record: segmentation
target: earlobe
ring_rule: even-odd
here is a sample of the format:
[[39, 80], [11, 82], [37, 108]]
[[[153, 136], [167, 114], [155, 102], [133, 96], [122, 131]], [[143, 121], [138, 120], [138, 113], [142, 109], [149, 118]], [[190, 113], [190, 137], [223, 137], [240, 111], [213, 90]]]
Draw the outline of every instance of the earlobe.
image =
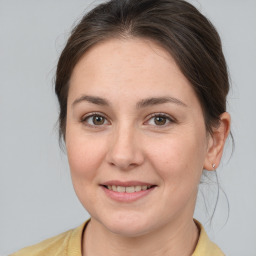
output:
[[226, 112], [224, 112], [224, 113], [220, 115], [219, 127], [213, 128], [213, 132], [210, 136], [208, 147], [208, 151], [206, 156], [204, 165], [204, 169], [211, 171], [211, 170], [215, 170], [219, 165], [223, 152], [225, 143], [230, 131], [230, 125], [231, 121], [230, 114]]

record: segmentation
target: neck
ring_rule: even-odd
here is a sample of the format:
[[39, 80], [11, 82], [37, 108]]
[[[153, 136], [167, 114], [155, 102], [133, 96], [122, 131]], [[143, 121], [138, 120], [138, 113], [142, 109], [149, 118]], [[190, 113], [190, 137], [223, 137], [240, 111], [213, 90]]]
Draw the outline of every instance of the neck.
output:
[[179, 256], [188, 256], [192, 255], [197, 243], [199, 235], [198, 229], [192, 218], [189, 222], [184, 222], [184, 221], [173, 224], [166, 225], [158, 230], [154, 231], [154, 232], [134, 237], [127, 237], [112, 233], [96, 220], [92, 219], [86, 229], [83, 240], [83, 256], [99, 256], [103, 255], [108, 256], [108, 255], [115, 256], [126, 256], [130, 255], [137, 256], [145, 255], [150, 256], [157, 256], [155, 255], [168, 256], [172, 255]]

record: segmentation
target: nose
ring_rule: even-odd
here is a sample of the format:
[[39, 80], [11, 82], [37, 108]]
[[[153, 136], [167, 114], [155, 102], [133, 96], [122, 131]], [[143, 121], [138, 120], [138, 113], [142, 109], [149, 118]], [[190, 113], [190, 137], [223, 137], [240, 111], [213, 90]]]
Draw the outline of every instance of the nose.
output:
[[131, 128], [127, 127], [119, 127], [117, 130], [113, 131], [111, 138], [110, 146], [106, 157], [109, 164], [118, 168], [122, 170], [128, 170], [136, 167], [141, 165], [144, 161], [144, 157], [142, 149], [142, 145], [140, 145], [139, 132]]

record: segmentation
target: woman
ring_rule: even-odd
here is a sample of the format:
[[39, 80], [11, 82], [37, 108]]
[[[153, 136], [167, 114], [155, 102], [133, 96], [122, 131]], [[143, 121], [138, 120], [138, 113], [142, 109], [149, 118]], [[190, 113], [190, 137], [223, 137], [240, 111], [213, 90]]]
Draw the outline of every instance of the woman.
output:
[[75, 229], [22, 250], [12, 255], [70, 255], [74, 256], [107, 255], [217, 255], [224, 255], [218, 247], [209, 240], [201, 224], [193, 218], [198, 187], [203, 170], [213, 171], [219, 166], [225, 142], [230, 130], [230, 116], [226, 111], [226, 98], [229, 88], [227, 69], [218, 34], [210, 22], [189, 3], [179, 0], [112, 0], [95, 8], [85, 16], [73, 31], [60, 57], [57, 69], [55, 90], [60, 104], [60, 135], [65, 141], [74, 188], [79, 199], [91, 216], [90, 220]]

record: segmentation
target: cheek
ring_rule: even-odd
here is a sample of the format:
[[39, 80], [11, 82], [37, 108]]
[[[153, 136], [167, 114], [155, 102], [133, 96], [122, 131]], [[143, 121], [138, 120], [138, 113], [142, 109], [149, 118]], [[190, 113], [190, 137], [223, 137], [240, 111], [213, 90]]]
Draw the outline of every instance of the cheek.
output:
[[71, 136], [67, 136], [67, 142], [66, 144], [69, 163], [72, 179], [75, 187], [80, 183], [83, 187], [87, 183], [91, 183], [91, 182], [97, 174], [97, 171], [102, 162], [105, 156], [104, 151], [105, 153], [105, 146], [103, 142], [100, 138], [90, 137], [91, 136], [80, 135], [74, 132], [69, 134]]
[[95, 189], [98, 183], [98, 171], [102, 162], [102, 159], [104, 159], [105, 145], [103, 144], [101, 139], [83, 135], [76, 135], [79, 133], [72, 133], [70, 137], [68, 135], [66, 144], [69, 163], [72, 181], [75, 192], [77, 196], [81, 203], [89, 213], [94, 215], [94, 207], [97, 196], [95, 193]]
[[[204, 161], [205, 155], [205, 141], [203, 137], [195, 132], [196, 133], [190, 134], [176, 134], [164, 139], [157, 142], [152, 143], [152, 145], [147, 147], [148, 149], [147, 154], [149, 155], [148, 159], [151, 159], [151, 163], [154, 167], [154, 168], [162, 178], [163, 182], [182, 186], [186, 186], [191, 184], [193, 186], [199, 182], [203, 168]], [[173, 186], [174, 189], [177, 186]]]

